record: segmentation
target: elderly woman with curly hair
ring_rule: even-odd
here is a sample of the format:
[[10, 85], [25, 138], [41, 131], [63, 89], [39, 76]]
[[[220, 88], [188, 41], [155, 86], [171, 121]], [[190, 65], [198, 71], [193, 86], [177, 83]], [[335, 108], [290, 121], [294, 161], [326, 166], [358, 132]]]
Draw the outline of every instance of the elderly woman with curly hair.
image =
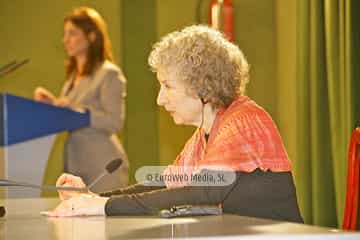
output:
[[[171, 181], [176, 178], [164, 178], [164, 186], [153, 186], [142, 183], [98, 195], [91, 193], [84, 194], [68, 193], [61, 192], [62, 203], [48, 215], [52, 216], [95, 215], [138, 215], [153, 214], [162, 209], [184, 204], [220, 206], [224, 213], [228, 213], [287, 221], [302, 222], [297, 202], [291, 171], [291, 165], [281, 138], [273, 121], [267, 112], [244, 94], [249, 78], [249, 66], [244, 56], [238, 47], [225, 39], [221, 33], [205, 26], [191, 26], [169, 34], [156, 44], [149, 57], [149, 64], [156, 73], [160, 86], [157, 103], [165, 108], [173, 118], [175, 123], [196, 126], [196, 130], [172, 165], [168, 166], [163, 173], [166, 176], [193, 176], [192, 174], [210, 174], [218, 172], [234, 173], [235, 177], [231, 183], [223, 185], [209, 184], [194, 184], [193, 180]], [[83, 186], [81, 179], [71, 175], [63, 174], [58, 180], [59, 186]]]

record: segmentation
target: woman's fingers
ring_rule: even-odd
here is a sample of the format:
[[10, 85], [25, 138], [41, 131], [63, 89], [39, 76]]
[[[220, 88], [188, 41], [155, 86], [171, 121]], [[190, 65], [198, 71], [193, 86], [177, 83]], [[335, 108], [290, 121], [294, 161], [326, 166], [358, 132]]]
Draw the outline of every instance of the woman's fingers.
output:
[[[56, 182], [56, 186], [66, 187], [70, 187], [85, 188], [86, 186], [82, 179], [80, 177], [69, 174], [64, 173], [58, 178]], [[78, 196], [82, 193], [75, 191], [69, 191], [59, 190], [58, 192], [59, 194], [59, 198], [62, 200], [66, 200], [73, 197]]]
[[50, 104], [52, 104], [54, 102], [55, 98], [49, 91], [41, 87], [39, 87], [35, 89], [34, 94], [34, 99], [37, 101], [44, 102]]
[[56, 184], [56, 186], [63, 186], [66, 184], [67, 186], [76, 187], [86, 187], [85, 183], [83, 181], [80, 177], [65, 173], [64, 173], [57, 179]]
[[60, 178], [59, 176], [56, 182], [56, 186], [61, 186], [68, 181], [67, 180], [68, 177], [66, 177], [70, 174], [62, 173], [64, 174], [60, 175]]
[[54, 105], [56, 106], [63, 107], [70, 107], [70, 102], [68, 98], [64, 97], [62, 98], [60, 98], [54, 101]]

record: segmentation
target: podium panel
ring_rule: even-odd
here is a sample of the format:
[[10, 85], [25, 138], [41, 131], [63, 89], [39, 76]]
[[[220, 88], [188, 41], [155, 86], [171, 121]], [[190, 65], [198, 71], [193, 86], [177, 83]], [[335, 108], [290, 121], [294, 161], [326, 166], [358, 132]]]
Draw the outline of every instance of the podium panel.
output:
[[[52, 146], [56, 136], [55, 134], [43, 137], [42, 137], [12, 145], [7, 147], [6, 150], [7, 157], [5, 159], [5, 164], [7, 167], [7, 179], [15, 179], [18, 181], [39, 184], [43, 183], [43, 178]], [[7, 198], [21, 198], [40, 197], [41, 193], [41, 189], [14, 187], [10, 187], [5, 191]]]
[[[65, 108], [58, 107], [9, 94], [0, 94], [0, 177], [17, 181], [31, 183], [40, 185], [43, 181], [44, 172], [46, 168], [50, 151], [55, 138], [54, 134], [59, 132], [76, 129], [88, 126], [90, 122], [89, 112], [81, 113]], [[27, 189], [15, 187], [0, 190], [0, 197], [40, 197], [40, 191], [35, 189]]]

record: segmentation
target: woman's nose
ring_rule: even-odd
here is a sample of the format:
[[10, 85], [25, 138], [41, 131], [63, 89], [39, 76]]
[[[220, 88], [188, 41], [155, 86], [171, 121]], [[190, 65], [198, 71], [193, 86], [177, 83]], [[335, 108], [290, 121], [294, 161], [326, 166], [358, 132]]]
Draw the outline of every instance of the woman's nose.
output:
[[163, 86], [161, 86], [157, 97], [157, 104], [160, 106], [164, 106], [164, 105], [166, 102], [165, 89], [164, 91]]

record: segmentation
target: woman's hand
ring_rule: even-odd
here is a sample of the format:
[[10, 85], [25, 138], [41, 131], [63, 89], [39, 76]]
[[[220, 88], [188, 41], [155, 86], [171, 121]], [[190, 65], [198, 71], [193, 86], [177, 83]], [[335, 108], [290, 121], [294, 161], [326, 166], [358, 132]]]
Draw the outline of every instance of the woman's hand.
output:
[[61, 107], [69, 108], [75, 111], [81, 112], [85, 112], [85, 109], [79, 106], [77, 106], [70, 102], [70, 100], [66, 97], [62, 97], [57, 99], [56, 99], [53, 104], [56, 106]]
[[37, 87], [34, 92], [34, 100], [45, 103], [50, 104], [54, 104], [56, 97], [49, 91], [42, 87]]
[[[58, 178], [56, 182], [56, 186], [67, 187], [73, 187], [82, 188], [86, 188], [86, 185], [80, 177], [65, 173]], [[58, 193], [59, 193], [59, 197], [61, 200], [65, 200], [69, 199], [73, 197], [77, 197], [84, 193], [85, 192], [73, 191], [69, 191], [59, 190]], [[96, 195], [89, 191], [88, 190], [87, 194]]]
[[66, 97], [63, 97], [56, 99], [53, 104], [56, 106], [60, 107], [64, 107], [71, 108], [71, 104], [68, 98]]
[[100, 197], [89, 194], [82, 194], [80, 195], [63, 201], [52, 211], [46, 212], [42, 212], [44, 215], [52, 217], [60, 217], [81, 216], [105, 216], [105, 204], [109, 198], [105, 197]]

